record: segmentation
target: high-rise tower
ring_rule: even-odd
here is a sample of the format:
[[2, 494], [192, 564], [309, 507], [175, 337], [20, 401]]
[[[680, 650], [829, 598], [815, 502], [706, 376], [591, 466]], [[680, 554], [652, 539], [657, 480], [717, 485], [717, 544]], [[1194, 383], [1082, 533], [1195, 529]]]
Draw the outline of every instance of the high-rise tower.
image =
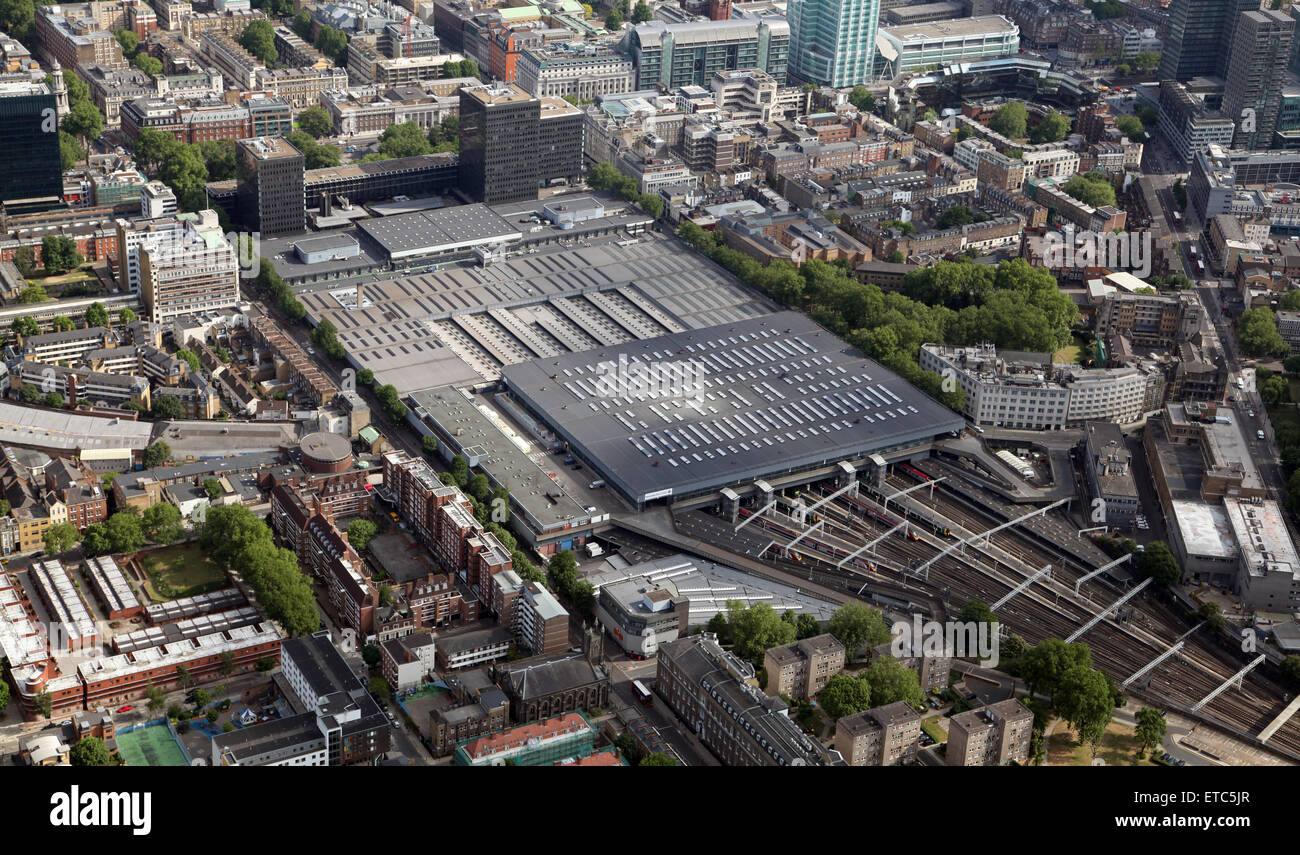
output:
[[871, 79], [875, 54], [875, 41], [881, 0], [790, 0], [786, 14], [791, 28], [790, 74], [801, 81], [840, 88], [865, 83]]

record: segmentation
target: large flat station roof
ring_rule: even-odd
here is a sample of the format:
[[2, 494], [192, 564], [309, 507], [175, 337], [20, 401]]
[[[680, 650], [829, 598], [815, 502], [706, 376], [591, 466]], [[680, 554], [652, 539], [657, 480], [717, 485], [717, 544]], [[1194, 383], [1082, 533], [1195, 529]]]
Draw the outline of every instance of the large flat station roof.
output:
[[506, 366], [501, 373], [509, 390], [632, 501], [696, 494], [785, 472], [817, 467], [923, 441], [965, 427], [962, 418], [802, 315], [782, 313]]

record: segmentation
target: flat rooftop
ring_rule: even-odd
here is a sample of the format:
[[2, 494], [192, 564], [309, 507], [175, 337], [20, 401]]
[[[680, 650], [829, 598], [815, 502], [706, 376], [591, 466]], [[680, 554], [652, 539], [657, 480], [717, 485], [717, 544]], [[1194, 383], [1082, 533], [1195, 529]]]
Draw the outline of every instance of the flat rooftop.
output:
[[[412, 394], [419, 417], [442, 427], [442, 433], [451, 435], [462, 448], [474, 448], [480, 456], [480, 464], [493, 482], [509, 489], [511, 500], [521, 506], [539, 531], [587, 522], [590, 518], [583, 505], [564, 491], [531, 456], [536, 447], [531, 441], [517, 434], [503, 421], [499, 423], [479, 408], [489, 406], [481, 397], [470, 398], [452, 386], [442, 386]], [[503, 429], [511, 430], [510, 436]]]
[[[717, 613], [726, 613], [728, 601], [734, 599], [747, 606], [760, 602], [766, 603], [779, 613], [790, 610], [797, 615], [810, 614], [820, 621], [829, 621], [836, 610], [836, 604], [812, 597], [793, 587], [751, 575], [731, 567], [681, 554], [628, 566], [616, 566], [608, 560], [601, 569], [585, 578], [598, 593], [602, 587], [614, 585], [658, 585], [689, 600], [689, 626], [705, 625]], [[616, 563], [626, 565], [621, 559]]]
[[477, 203], [456, 207], [425, 210], [404, 214], [360, 221], [356, 227], [385, 251], [393, 261], [459, 249], [520, 240], [523, 233], [484, 204]]
[[99, 450], [120, 449], [141, 450], [149, 444], [153, 426], [148, 422], [78, 415], [67, 411], [23, 406], [13, 403], [0, 401], [0, 444], [9, 444], [66, 450]]
[[1018, 32], [1018, 27], [1007, 18], [1001, 15], [991, 15], [972, 18], [962, 18], [944, 21], [935, 21], [881, 28], [881, 32], [887, 33], [891, 37], [902, 42], [965, 38], [989, 34], [1000, 34]]
[[[769, 314], [774, 308], [765, 297], [739, 284], [729, 273], [689, 251], [676, 239], [651, 234], [630, 238], [616, 212], [602, 220], [614, 233], [586, 238], [578, 235], [518, 253], [488, 267], [466, 264], [437, 264], [418, 272], [387, 278], [367, 277], [358, 302], [358, 282], [317, 282], [295, 292], [313, 316], [332, 321], [351, 357], [403, 394], [448, 383], [467, 384], [498, 380], [503, 365], [560, 353], [575, 352], [678, 330], [710, 326]], [[541, 210], [542, 202], [495, 208], [503, 219], [514, 221]]]
[[1238, 553], [1230, 523], [1223, 507], [1199, 501], [1173, 501], [1171, 505], [1173, 520], [1188, 555], [1225, 560], [1234, 558]]
[[548, 425], [607, 480], [634, 502], [708, 492], [728, 485], [747, 484], [771, 474], [826, 465], [916, 443], [965, 427], [961, 417], [797, 312], [781, 312], [765, 317], [507, 366], [501, 372], [509, 392]]
[[1288, 531], [1280, 506], [1274, 500], [1265, 500], [1257, 504], [1224, 497], [1224, 513], [1239, 548], [1244, 556], [1248, 571], [1255, 576], [1263, 575], [1265, 566], [1288, 571], [1300, 578], [1300, 557]]
[[280, 158], [302, 157], [301, 153], [287, 141], [279, 137], [260, 137], [239, 141], [240, 146], [253, 157], [259, 160], [268, 160]]

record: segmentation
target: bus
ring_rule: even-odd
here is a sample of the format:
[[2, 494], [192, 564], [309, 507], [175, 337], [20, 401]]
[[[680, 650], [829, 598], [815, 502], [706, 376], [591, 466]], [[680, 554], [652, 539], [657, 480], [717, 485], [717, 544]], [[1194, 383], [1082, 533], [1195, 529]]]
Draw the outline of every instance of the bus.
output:
[[632, 680], [632, 691], [637, 700], [643, 705], [648, 706], [652, 706], [653, 702], [652, 696], [641, 681], [637, 680]]
[[1183, 224], [1183, 219], [1182, 214], [1176, 211], [1172, 213], [1173, 221], [1176, 227], [1181, 228]]

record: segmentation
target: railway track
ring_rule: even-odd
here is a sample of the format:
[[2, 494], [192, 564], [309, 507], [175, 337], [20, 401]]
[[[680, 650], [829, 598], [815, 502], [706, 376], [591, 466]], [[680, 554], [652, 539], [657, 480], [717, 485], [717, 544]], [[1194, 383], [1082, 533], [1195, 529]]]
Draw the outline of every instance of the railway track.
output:
[[[998, 610], [999, 621], [1032, 644], [1050, 638], [1065, 638], [1120, 596], [1119, 586], [1099, 576], [1083, 585], [1089, 603], [1073, 599], [1074, 582], [1093, 569], [1065, 551], [1051, 550], [1014, 527], [992, 535], [987, 553], [1003, 552], [1003, 559], [968, 548], [967, 555], [955, 553], [934, 560], [927, 580], [909, 572], [920, 563], [934, 558], [952, 538], [985, 532], [1003, 520], [939, 485], [932, 500], [916, 490], [914, 507], [924, 507], [928, 516], [950, 520], [948, 539], [898, 512], [892, 499], [890, 511], [842, 496], [821, 505], [808, 520], [822, 523], [817, 533], [798, 536], [806, 526], [782, 514], [784, 522], [757, 520], [781, 550], [797, 539], [793, 551], [801, 559], [784, 561], [793, 573], [818, 577], [819, 584], [852, 591], [853, 586], [892, 585], [896, 591], [916, 591], [916, 598], [938, 598], [953, 615], [971, 598], [994, 603], [1040, 567], [1052, 564], [1053, 582], [1036, 582]], [[1128, 603], [1119, 622], [1104, 618], [1079, 639], [1092, 649], [1094, 664], [1120, 683], [1165, 651], [1188, 630], [1183, 620], [1145, 593]], [[1243, 664], [1201, 636], [1201, 632], [1191, 632], [1181, 653], [1164, 661], [1147, 675], [1148, 693], [1188, 709], [1234, 674]], [[1199, 714], [1219, 726], [1256, 735], [1285, 705], [1277, 686], [1257, 674], [1248, 675], [1241, 690], [1229, 689], [1205, 706]], [[1300, 723], [1292, 719], [1269, 742], [1300, 759]], [[839, 568], [835, 565], [868, 541], [879, 537], [901, 522], [909, 522], [905, 537], [896, 533], [881, 540], [871, 555], [860, 555]], [[885, 482], [887, 491], [914, 485], [896, 476]], [[829, 493], [815, 488], [806, 493], [819, 500]]]

